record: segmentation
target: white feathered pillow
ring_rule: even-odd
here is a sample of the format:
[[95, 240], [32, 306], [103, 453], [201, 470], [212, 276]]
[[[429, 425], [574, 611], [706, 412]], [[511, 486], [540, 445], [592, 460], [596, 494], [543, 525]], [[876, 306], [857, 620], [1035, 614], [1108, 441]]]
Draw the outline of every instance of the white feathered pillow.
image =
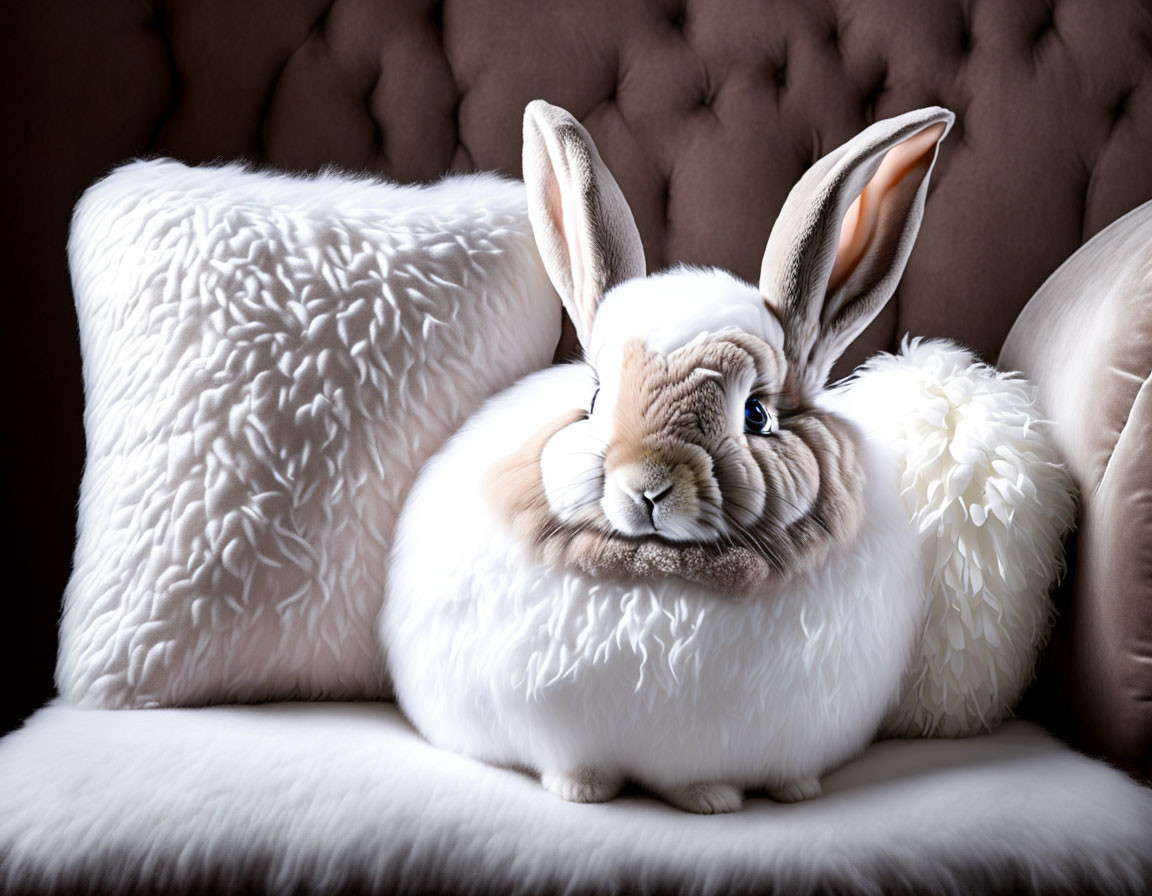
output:
[[1075, 523], [1075, 486], [1059, 456], [1036, 400], [1036, 388], [1019, 376], [978, 362], [972, 352], [944, 340], [905, 340], [898, 355], [879, 354], [869, 359], [837, 393], [836, 400], [853, 404], [855, 421], [864, 421], [900, 458], [902, 500], [919, 535], [929, 594], [929, 605], [918, 655], [913, 661], [902, 702], [885, 722], [884, 733], [894, 736], [963, 736], [987, 731], [1007, 717], [1033, 677], [1036, 656], [1048, 636], [1054, 613], [1048, 591], [1064, 569], [1062, 540]]
[[484, 398], [549, 362], [560, 335], [560, 306], [533, 243], [522, 184], [490, 175], [457, 176], [429, 186], [402, 186], [332, 173], [310, 178], [250, 171], [238, 166], [189, 168], [171, 159], [127, 164], [88, 190], [76, 209], [69, 248], [85, 375], [87, 459], [81, 490], [74, 571], [65, 595], [56, 683], [66, 700], [87, 706], [116, 708], [276, 699], [379, 699], [390, 695], [372, 628], [381, 605], [395, 515], [420, 465]]

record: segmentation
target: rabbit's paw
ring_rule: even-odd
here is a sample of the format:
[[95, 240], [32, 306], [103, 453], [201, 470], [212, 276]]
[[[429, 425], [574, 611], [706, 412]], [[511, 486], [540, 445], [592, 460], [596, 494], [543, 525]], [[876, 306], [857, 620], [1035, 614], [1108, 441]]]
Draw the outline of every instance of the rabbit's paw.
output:
[[578, 766], [566, 772], [545, 772], [541, 779], [543, 786], [552, 793], [568, 801], [585, 803], [602, 802], [612, 799], [619, 791], [623, 782], [621, 776], [610, 773], [602, 769], [586, 766]]
[[792, 780], [778, 787], [768, 789], [768, 795], [774, 801], [782, 803], [794, 803], [809, 800], [820, 796], [823, 792], [818, 778], [814, 776], [807, 776]]
[[661, 794], [668, 803], [684, 811], [700, 814], [720, 814], [741, 810], [743, 803], [743, 795], [740, 789], [732, 785], [719, 782], [698, 782], [691, 784], [662, 790]]

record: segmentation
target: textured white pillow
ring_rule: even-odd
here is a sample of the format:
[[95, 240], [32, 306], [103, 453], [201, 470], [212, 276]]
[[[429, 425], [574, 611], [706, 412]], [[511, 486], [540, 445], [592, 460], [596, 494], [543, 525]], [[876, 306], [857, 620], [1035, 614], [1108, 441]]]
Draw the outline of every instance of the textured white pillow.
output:
[[560, 334], [560, 306], [535, 250], [521, 184], [488, 175], [460, 176], [421, 188], [329, 174], [305, 178], [248, 171], [236, 166], [196, 168], [161, 160], [128, 164], [88, 190], [76, 209], [69, 248], [84, 364], [87, 445], [73, 574], [65, 595], [56, 683], [66, 699], [80, 705], [116, 708], [289, 698], [377, 699], [391, 693], [373, 633], [383, 594], [387, 555], [397, 511], [420, 465], [484, 398], [548, 363]]
[[1075, 519], [1075, 488], [1037, 404], [1035, 387], [1016, 374], [1004, 373], [978, 361], [971, 352], [945, 340], [905, 341], [898, 355], [878, 354], [857, 371], [850, 385], [851, 400], [868, 408], [868, 424], [890, 444], [902, 467], [902, 500], [920, 537], [930, 599], [920, 647], [913, 661], [902, 701], [885, 722], [885, 733], [894, 736], [964, 736], [990, 730], [1006, 718], [1032, 679], [1037, 653], [1048, 635], [1054, 612], [1048, 592], [1065, 567], [1062, 540]]

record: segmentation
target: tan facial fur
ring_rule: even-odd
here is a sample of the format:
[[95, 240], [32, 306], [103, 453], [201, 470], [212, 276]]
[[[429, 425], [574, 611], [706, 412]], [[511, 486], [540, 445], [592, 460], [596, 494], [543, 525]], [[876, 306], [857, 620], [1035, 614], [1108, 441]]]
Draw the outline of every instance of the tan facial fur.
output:
[[[701, 337], [665, 356], [636, 340], [623, 344], [611, 415], [600, 443], [602, 460], [599, 495], [562, 520], [552, 508], [542, 474], [541, 455], [559, 432], [588, 418], [587, 408], [576, 409], [541, 428], [535, 439], [491, 471], [490, 494], [515, 531], [533, 547], [542, 561], [569, 564], [592, 574], [629, 579], [673, 575], [730, 594], [746, 594], [813, 566], [832, 545], [853, 538], [860, 524], [863, 485], [855, 431], [847, 423], [826, 412], [803, 406], [785, 389], [789, 378], [783, 354], [753, 335], [732, 331]], [[779, 421], [772, 435], [744, 433], [743, 403], [749, 396], [759, 398]]]

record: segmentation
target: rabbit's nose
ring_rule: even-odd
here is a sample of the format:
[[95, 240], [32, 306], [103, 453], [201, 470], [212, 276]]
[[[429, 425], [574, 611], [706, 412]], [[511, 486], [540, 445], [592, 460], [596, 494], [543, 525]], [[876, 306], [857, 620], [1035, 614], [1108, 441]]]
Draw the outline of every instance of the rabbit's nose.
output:
[[609, 520], [621, 532], [634, 536], [656, 533], [668, 518], [676, 491], [676, 484], [672, 471], [647, 464], [632, 463], [608, 473], [602, 505]]
[[651, 521], [657, 504], [671, 494], [674, 484], [669, 477], [653, 485], [646, 483], [642, 485], [630, 483], [626, 479], [621, 482], [621, 487], [640, 509], [644, 511]]

